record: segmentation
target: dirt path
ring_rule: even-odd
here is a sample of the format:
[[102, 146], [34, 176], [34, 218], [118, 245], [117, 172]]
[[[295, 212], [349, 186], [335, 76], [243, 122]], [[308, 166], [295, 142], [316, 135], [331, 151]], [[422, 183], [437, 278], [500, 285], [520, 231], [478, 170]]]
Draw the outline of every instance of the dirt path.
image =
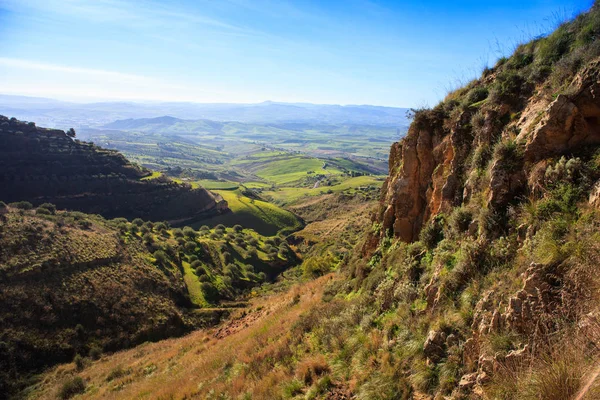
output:
[[586, 383], [575, 398], [575, 400], [582, 400], [588, 392], [600, 374], [600, 366], [599, 364], [588, 379]]

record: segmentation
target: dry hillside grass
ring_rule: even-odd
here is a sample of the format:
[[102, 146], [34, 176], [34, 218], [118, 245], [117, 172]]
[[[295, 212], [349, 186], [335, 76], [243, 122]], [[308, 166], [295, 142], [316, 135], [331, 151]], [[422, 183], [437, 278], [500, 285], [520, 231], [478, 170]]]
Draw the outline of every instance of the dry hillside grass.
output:
[[32, 399], [54, 399], [59, 397], [62, 386], [78, 375], [85, 383], [85, 392], [76, 398], [87, 399], [97, 398], [116, 399], [151, 398], [155, 399], [186, 398], [237, 398], [270, 399], [282, 397], [282, 382], [293, 380], [298, 362], [302, 363], [303, 379], [313, 379], [311, 374], [319, 375], [327, 367], [322, 360], [307, 359], [303, 360], [290, 353], [290, 344], [293, 340], [290, 329], [303, 313], [313, 308], [321, 301], [324, 284], [334, 278], [331, 274], [311, 282], [299, 285], [286, 293], [257, 299], [245, 310], [221, 327], [197, 331], [183, 338], [144, 344], [133, 349], [105, 356], [78, 372], [76, 364], [62, 365], [48, 372], [40, 383], [27, 396]]

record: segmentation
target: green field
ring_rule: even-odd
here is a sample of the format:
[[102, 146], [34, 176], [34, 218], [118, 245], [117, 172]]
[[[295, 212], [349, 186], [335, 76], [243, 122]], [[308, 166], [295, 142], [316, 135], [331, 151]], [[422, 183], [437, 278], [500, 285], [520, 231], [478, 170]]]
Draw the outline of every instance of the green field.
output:
[[294, 214], [274, 204], [261, 200], [249, 198], [242, 193], [242, 189], [234, 190], [213, 190], [213, 192], [220, 194], [227, 202], [231, 212], [198, 222], [195, 227], [205, 225], [212, 227], [221, 224], [231, 227], [237, 224], [244, 226], [242, 227], [253, 229], [260, 234], [266, 236], [272, 236], [281, 231], [291, 232], [302, 228], [302, 221]]
[[200, 283], [197, 276], [190, 266], [189, 262], [183, 261], [184, 275], [184, 281], [188, 290], [189, 295], [191, 300], [193, 304], [200, 307], [204, 307], [208, 306], [208, 302], [204, 299], [204, 295], [201, 288]]
[[397, 128], [368, 126], [287, 124], [270, 126], [232, 122], [192, 121], [179, 120], [173, 123], [167, 118], [156, 123], [124, 125], [118, 129], [97, 129], [83, 130], [81, 137], [102, 146], [119, 150], [133, 161], [154, 171], [147, 179], [156, 179], [164, 175], [180, 183], [190, 184], [194, 188], [202, 187], [219, 194], [227, 201], [231, 212], [197, 222], [196, 227], [207, 225], [211, 227], [221, 224], [230, 227], [239, 224], [268, 236], [300, 229], [303, 225], [301, 219], [283, 208], [308, 197], [333, 192], [361, 193], [371, 196], [382, 183], [381, 175], [387, 173], [387, 157], [390, 145], [400, 133]]
[[355, 192], [361, 188], [370, 186], [379, 187], [383, 184], [384, 177], [378, 176], [361, 176], [359, 177], [348, 178], [339, 184], [331, 186], [326, 186], [315, 188], [283, 188], [272, 191], [267, 191], [263, 192], [263, 196], [281, 204], [290, 204], [306, 197], [315, 196], [327, 193], [346, 192], [351, 193]]

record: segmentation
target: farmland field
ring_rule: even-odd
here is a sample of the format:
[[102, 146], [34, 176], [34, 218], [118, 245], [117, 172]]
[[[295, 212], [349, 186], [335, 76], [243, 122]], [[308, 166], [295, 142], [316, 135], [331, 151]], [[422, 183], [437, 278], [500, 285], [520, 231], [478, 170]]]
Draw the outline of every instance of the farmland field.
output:
[[181, 120], [169, 117], [118, 121], [101, 127], [83, 129], [78, 133], [82, 139], [92, 141], [101, 146], [119, 150], [134, 162], [155, 171], [144, 179], [156, 179], [164, 175], [177, 182], [190, 184], [194, 188], [203, 187], [220, 195], [227, 201], [231, 212], [197, 222], [194, 227], [205, 225], [212, 227], [221, 224], [230, 227], [239, 224], [267, 236], [298, 230], [303, 226], [302, 219], [284, 208], [301, 202], [308, 198], [329, 193], [361, 194], [369, 197], [378, 191], [387, 172], [387, 157], [390, 145], [402, 135], [403, 127], [386, 126], [326, 125], [291, 123], [266, 125], [235, 122], [226, 122]]

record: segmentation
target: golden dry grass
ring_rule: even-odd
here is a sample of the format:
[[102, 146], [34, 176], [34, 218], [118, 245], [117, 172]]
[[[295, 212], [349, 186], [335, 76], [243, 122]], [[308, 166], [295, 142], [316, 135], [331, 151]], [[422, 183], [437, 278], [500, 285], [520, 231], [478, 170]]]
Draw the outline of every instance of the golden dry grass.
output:
[[[27, 397], [33, 399], [55, 399], [63, 384], [78, 374], [86, 383], [86, 392], [76, 398], [87, 399], [103, 398], [110, 399], [139, 398], [162, 399], [205, 398], [226, 394], [233, 398], [269, 399], [281, 397], [283, 381], [293, 379], [297, 360], [295, 355], [290, 353], [291, 327], [302, 313], [316, 306], [321, 301], [323, 286], [334, 276], [328, 275], [314, 281], [299, 285], [286, 293], [256, 299], [251, 305], [223, 327], [197, 331], [183, 338], [165, 340], [157, 343], [146, 343], [133, 349], [105, 356], [78, 372], [73, 364], [65, 364], [50, 370]], [[222, 332], [225, 327], [231, 334], [220, 339], [216, 337], [217, 330]]]

